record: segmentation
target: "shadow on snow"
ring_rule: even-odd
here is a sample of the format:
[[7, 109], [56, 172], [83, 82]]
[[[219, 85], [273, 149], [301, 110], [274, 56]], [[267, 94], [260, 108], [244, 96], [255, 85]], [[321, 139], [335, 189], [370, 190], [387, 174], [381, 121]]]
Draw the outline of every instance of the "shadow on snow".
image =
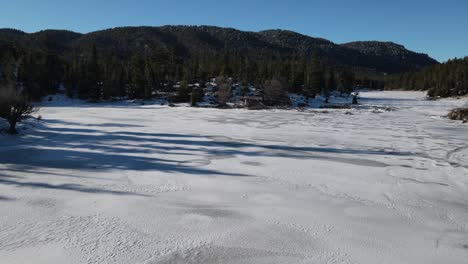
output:
[[[121, 127], [132, 127], [109, 123], [99, 125], [64, 122], [57, 120], [45, 120], [34, 130], [34, 135], [40, 139], [19, 148], [0, 150], [0, 164], [4, 164], [2, 171], [6, 174], [0, 174], [0, 184], [22, 187], [66, 190], [87, 193], [103, 193], [124, 195], [129, 193], [92, 188], [88, 188], [78, 184], [63, 184], [55, 185], [47, 183], [26, 182], [21, 178], [8, 176], [8, 172], [41, 174], [41, 170], [56, 169], [97, 172], [111, 170], [157, 171], [167, 173], [178, 173], [194, 175], [217, 176], [251, 176], [246, 174], [202, 168], [199, 164], [191, 164], [191, 160], [212, 160], [237, 156], [260, 157], [277, 157], [301, 159], [318, 159], [336, 161], [369, 166], [386, 166], [385, 164], [375, 161], [336, 156], [340, 154], [397, 155], [402, 157], [413, 153], [391, 152], [379, 150], [344, 149], [317, 147], [302, 147], [282, 145], [266, 145], [239, 141], [225, 137], [221, 138], [195, 135], [118, 131], [114, 132], [105, 131], [98, 128]], [[76, 176], [51, 172], [42, 172], [58, 176], [86, 178], [86, 176]], [[81, 126], [78, 128], [63, 127], [57, 128], [51, 127], [50, 124], [66, 126], [68, 125]], [[178, 155], [177, 161], [168, 157], [172, 155]]]

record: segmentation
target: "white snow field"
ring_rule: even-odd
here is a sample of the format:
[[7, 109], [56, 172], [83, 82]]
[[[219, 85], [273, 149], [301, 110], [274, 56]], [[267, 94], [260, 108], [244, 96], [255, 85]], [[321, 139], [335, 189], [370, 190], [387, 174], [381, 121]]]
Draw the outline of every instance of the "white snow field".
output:
[[[74, 101], [50, 103], [40, 109], [43, 120], [26, 123], [19, 137], [0, 135], [0, 264], [102, 263], [144, 264], [167, 263], [393, 263], [459, 263], [468, 264], [468, 125], [443, 118], [447, 111], [464, 104], [463, 100], [426, 101], [422, 92], [361, 92], [363, 107], [351, 110], [260, 111], [211, 109], [124, 104], [87, 104]], [[392, 107], [394, 112], [371, 106]]]

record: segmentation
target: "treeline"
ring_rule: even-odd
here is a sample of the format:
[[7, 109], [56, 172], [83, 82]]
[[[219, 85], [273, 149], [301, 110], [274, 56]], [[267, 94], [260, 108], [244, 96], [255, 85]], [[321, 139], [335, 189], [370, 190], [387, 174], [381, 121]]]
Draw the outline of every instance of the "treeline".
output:
[[253, 85], [261, 89], [267, 81], [278, 80], [285, 91], [299, 93], [312, 97], [320, 93], [327, 94], [333, 89], [348, 94], [358, 85], [373, 88], [383, 88], [383, 83], [364, 76], [358, 76], [350, 70], [333, 67], [324, 63], [316, 56], [285, 56], [279, 53], [269, 52], [255, 56], [247, 56], [225, 46], [221, 54], [204, 52], [192, 53], [188, 58], [171, 47], [149, 48], [137, 50], [129, 57], [122, 57], [116, 49], [100, 49], [92, 42], [87, 49], [73, 48], [71, 55], [61, 54], [58, 46], [53, 38], [45, 38], [40, 48], [25, 47], [13, 42], [2, 44], [0, 51], [0, 84], [15, 84], [31, 97], [36, 99], [64, 88], [69, 96], [93, 100], [104, 100], [119, 97], [149, 99], [162, 94], [172, 94], [177, 101], [188, 101], [191, 91], [187, 84], [195, 83], [204, 84], [213, 77], [222, 76], [230, 77], [236, 82], [245, 85]]
[[428, 91], [428, 96], [433, 97], [444, 97], [459, 96], [468, 94], [468, 56], [463, 59], [454, 59], [442, 64], [431, 66], [419, 71], [392, 76], [385, 80], [385, 89], [391, 89], [420, 90]]

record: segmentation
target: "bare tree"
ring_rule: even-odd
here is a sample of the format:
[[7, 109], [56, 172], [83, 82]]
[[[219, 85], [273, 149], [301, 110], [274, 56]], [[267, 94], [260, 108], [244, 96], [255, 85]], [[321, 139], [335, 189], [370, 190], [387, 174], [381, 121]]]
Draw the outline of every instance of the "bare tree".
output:
[[263, 85], [264, 91], [264, 102], [270, 105], [289, 105], [290, 103], [290, 99], [289, 101], [288, 95], [282, 83], [276, 79], [272, 79], [272, 80], [265, 81]]
[[35, 108], [31, 102], [26, 96], [22, 95], [20, 91], [10, 86], [5, 87], [0, 87], [0, 117], [5, 119], [9, 122], [10, 127], [8, 131], [9, 134], [17, 134], [16, 125], [18, 123], [29, 117], [29, 115], [35, 112]]
[[231, 98], [232, 94], [232, 81], [223, 77], [219, 77], [215, 80], [218, 88], [217, 95], [218, 102], [221, 107], [225, 107]]

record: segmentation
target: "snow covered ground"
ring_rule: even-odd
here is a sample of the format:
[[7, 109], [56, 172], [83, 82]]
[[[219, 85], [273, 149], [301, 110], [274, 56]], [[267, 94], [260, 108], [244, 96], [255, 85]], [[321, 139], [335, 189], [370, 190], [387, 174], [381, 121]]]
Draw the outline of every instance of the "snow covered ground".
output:
[[[421, 92], [361, 92], [363, 107], [350, 110], [262, 111], [206, 109], [183, 107], [171, 108], [153, 105], [139, 106], [120, 103], [111, 104], [49, 103], [40, 109], [43, 121], [29, 121], [19, 138], [0, 134], [0, 264], [53, 263], [288, 263], [468, 263], [468, 125], [441, 118], [449, 110], [464, 104], [463, 100], [426, 101]], [[386, 106], [397, 108], [393, 111], [381, 110]]]

